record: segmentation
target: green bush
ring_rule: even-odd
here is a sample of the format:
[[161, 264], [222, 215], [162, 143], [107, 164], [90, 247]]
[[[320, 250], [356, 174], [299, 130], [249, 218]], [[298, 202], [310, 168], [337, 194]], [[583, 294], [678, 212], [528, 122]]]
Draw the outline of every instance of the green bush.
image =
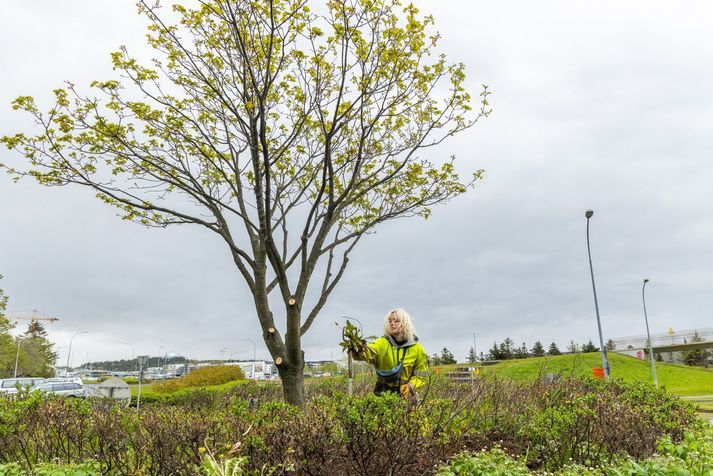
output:
[[240, 367], [233, 365], [222, 365], [218, 366], [210, 366], [194, 370], [185, 376], [175, 380], [170, 380], [154, 385], [154, 391], [160, 393], [169, 393], [188, 388], [203, 387], [218, 385], [237, 380], [245, 380], [245, 377]]
[[[621, 456], [609, 464], [597, 467], [574, 464], [567, 464], [558, 469], [543, 473], [555, 476], [648, 476], [652, 475], [673, 476], [709, 476], [713, 474], [713, 427], [707, 425], [695, 425], [693, 431], [686, 432], [682, 442], [674, 443], [669, 436], [665, 437], [658, 442], [658, 453], [640, 461]], [[446, 465], [438, 469], [437, 476], [514, 476], [531, 474], [523, 458], [509, 455], [497, 446], [488, 451], [484, 450], [476, 453], [463, 453], [455, 457]]]
[[612, 382], [562, 379], [552, 383], [519, 384], [509, 381], [483, 379], [467, 384], [455, 384], [433, 378], [429, 387], [421, 389], [420, 403], [411, 406], [398, 396], [346, 395], [341, 380], [309, 388], [307, 405], [302, 411], [283, 403], [280, 386], [249, 383], [187, 389], [160, 395], [161, 401], [148, 402], [142, 397], [141, 413], [103, 399], [65, 399], [24, 392], [13, 399], [0, 397], [0, 463], [20, 462], [26, 470], [54, 462], [79, 462], [96, 459], [103, 474], [193, 475], [198, 473], [208, 451], [220, 468], [231, 459], [239, 459], [241, 471], [259, 473], [267, 468], [276, 473], [364, 475], [404, 473], [425, 474], [462, 451], [477, 452], [476, 461], [471, 454], [461, 456], [456, 474], [479, 474], [482, 468], [502, 466], [511, 473], [526, 468], [579, 474], [582, 468], [666, 464], [675, 457], [696, 469], [709, 463], [697, 455], [694, 445], [710, 452], [710, 441], [683, 433], [697, 431], [691, 406], [656, 388]]

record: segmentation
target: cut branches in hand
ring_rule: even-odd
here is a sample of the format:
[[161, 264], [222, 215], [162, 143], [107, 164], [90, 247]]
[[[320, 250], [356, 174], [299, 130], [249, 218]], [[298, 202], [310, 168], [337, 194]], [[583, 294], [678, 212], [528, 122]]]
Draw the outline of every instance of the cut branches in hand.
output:
[[348, 320], [346, 320], [346, 324], [342, 327], [338, 323], [334, 323], [342, 329], [342, 342], [339, 344], [342, 348], [344, 352], [350, 352], [354, 355], [363, 358], [367, 358], [376, 353], [372, 348], [368, 347], [366, 339], [362, 335], [359, 329]]

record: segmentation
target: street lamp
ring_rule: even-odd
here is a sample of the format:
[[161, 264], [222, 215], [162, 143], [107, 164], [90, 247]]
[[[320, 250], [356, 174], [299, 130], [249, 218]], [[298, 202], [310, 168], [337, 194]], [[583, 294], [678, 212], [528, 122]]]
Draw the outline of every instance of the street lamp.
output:
[[[352, 356], [350, 352], [347, 352], [348, 366], [348, 394], [351, 395], [353, 394], [353, 367]], [[349, 320], [354, 320], [359, 324], [360, 334], [363, 334], [363, 327], [361, 322], [357, 319], [352, 317], [346, 316], [341, 316], [340, 319]]]
[[227, 347], [223, 347], [225, 348], [221, 349], [220, 354], [219, 361], [223, 362], [222, 361], [224, 360], [223, 356], [226, 351], [228, 350]]
[[15, 364], [14, 369], [14, 373], [13, 378], [17, 378], [17, 373], [19, 360], [20, 348], [22, 338], [21, 336], [17, 336], [17, 347]]
[[[253, 351], [252, 372], [252, 379], [256, 380], [255, 373], [255, 369], [256, 349], [256, 345], [254, 341], [250, 339], [246, 338], [241, 338], [238, 340], [243, 340], [252, 343], [253, 347]], [[264, 372], [264, 368], [263, 366], [263, 370]]]
[[589, 229], [590, 219], [594, 213], [592, 210], [587, 210], [585, 214], [587, 221], [586, 235], [587, 241], [587, 246], [593, 291], [598, 329], [602, 359], [602, 364], [605, 374], [605, 378], [609, 378], [610, 374], [610, 369], [607, 357], [607, 353], [603, 338], [597, 297], [593, 271], [590, 247]]
[[647, 335], [649, 347], [649, 352], [651, 363], [654, 384], [658, 387], [657, 374], [656, 372], [655, 361], [653, 354], [652, 342], [651, 340], [647, 315], [645, 297], [645, 286], [650, 280], [647, 278], [643, 280], [642, 291], [642, 299], [646, 325]]
[[[164, 357], [167, 351], [167, 350], [164, 346], [160, 345], [159, 344], [158, 359], [158, 365], [159, 369], [162, 369], [161, 362], [161, 349], [164, 349]], [[164, 366], [165, 364], [165, 358], [164, 360]]]
[[66, 369], [65, 376], [68, 376], [70, 367], [70, 360], [72, 348], [72, 344], [73, 338], [79, 335], [88, 333], [88, 331], [81, 331], [71, 336], [70, 341], [69, 349], [67, 359], [67, 364]]
[[473, 333], [473, 356], [474, 360], [473, 362], [474, 364], [477, 360], [476, 341], [476, 335], [477, 334]]

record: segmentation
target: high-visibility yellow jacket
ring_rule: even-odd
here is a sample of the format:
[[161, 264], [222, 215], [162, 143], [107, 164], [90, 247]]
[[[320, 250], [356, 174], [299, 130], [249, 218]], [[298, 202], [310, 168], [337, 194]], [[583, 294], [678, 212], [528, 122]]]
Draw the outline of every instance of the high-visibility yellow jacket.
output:
[[381, 384], [397, 392], [402, 384], [410, 383], [416, 390], [425, 383], [428, 377], [428, 368], [427, 355], [422, 345], [415, 339], [400, 345], [388, 334], [367, 345], [375, 352], [365, 355], [356, 355], [355, 359], [366, 361], [373, 365], [377, 371], [377, 386]]

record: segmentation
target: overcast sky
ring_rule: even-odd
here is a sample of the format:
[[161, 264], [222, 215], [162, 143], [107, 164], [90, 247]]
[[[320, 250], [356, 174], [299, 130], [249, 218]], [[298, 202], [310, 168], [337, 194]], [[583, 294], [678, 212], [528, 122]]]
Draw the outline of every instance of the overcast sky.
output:
[[[478, 352], [508, 337], [520, 344], [598, 340], [587, 257], [585, 209], [594, 209], [590, 233], [604, 339], [645, 333], [640, 288], [645, 277], [650, 278], [646, 298], [652, 332], [713, 327], [713, 81], [713, 7], [708, 1], [498, 2], [474, 0], [420, 0], [421, 11], [433, 14], [443, 38], [441, 46], [451, 60], [465, 62], [472, 92], [483, 82], [492, 90], [493, 115], [434, 151], [434, 160], [456, 154], [462, 171], [485, 168], [486, 176], [477, 189], [435, 210], [429, 221], [416, 218], [389, 222], [358, 245], [344, 279], [303, 341], [308, 361], [339, 356], [337, 319], [345, 314], [362, 320], [367, 334], [379, 334], [385, 312], [404, 306], [414, 318], [422, 342], [430, 355], [446, 346], [459, 358], [464, 358], [476, 335]], [[257, 357], [268, 358], [247, 289], [220, 239], [194, 226], [155, 231], [122, 221], [87, 190], [46, 188], [26, 180], [14, 185], [7, 175], [0, 175], [0, 286], [10, 298], [10, 315], [29, 315], [32, 309], [61, 320], [46, 326], [64, 361], [71, 334], [89, 331], [73, 340], [73, 362], [131, 357], [133, 343], [137, 354], [158, 354], [159, 346], [190, 357], [218, 358], [223, 348], [235, 358], [251, 358], [253, 346], [241, 337], [257, 342]], [[28, 126], [27, 116], [11, 110], [10, 101], [20, 94], [44, 98], [67, 79], [86, 91], [90, 80], [113, 78], [108, 54], [122, 44], [141, 51], [145, 25], [131, 1], [103, 0], [5, 0], [0, 41], [0, 134], [13, 133]]]

